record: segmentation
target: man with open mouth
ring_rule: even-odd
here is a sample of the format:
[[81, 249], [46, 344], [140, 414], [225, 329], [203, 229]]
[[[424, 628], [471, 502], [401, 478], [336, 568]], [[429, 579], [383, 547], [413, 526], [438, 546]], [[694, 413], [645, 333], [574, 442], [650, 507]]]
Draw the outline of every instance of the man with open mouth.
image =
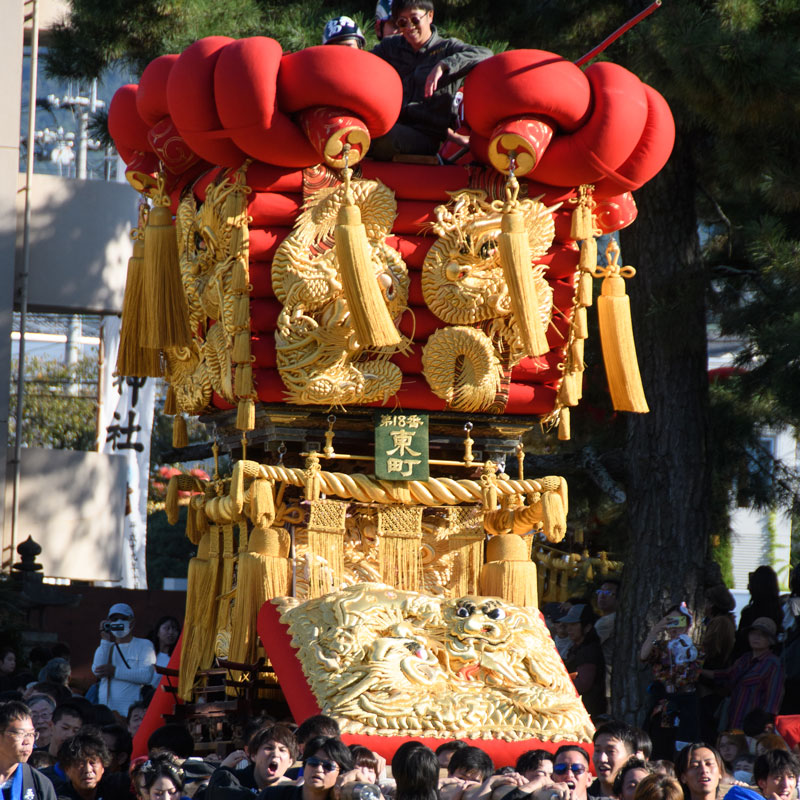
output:
[[618, 772], [635, 750], [636, 741], [635, 734], [632, 728], [623, 722], [612, 721], [601, 725], [597, 728], [593, 738], [594, 748], [592, 758], [598, 779], [593, 782], [588, 791], [589, 797], [614, 797], [613, 785]]
[[753, 778], [758, 786], [761, 793], [768, 800], [788, 800], [797, 796], [795, 792], [800, 771], [800, 762], [795, 754], [781, 749], [776, 749], [765, 752], [756, 759], [753, 770]]

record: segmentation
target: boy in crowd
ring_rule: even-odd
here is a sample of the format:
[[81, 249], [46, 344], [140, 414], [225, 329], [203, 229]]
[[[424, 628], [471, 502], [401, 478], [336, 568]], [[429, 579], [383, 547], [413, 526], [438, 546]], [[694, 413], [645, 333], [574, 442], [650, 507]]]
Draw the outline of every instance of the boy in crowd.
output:
[[797, 780], [800, 773], [800, 762], [795, 754], [784, 750], [777, 749], [768, 751], [757, 757], [753, 769], [753, 778], [763, 796], [768, 800], [789, 800], [796, 797]]
[[51, 782], [45, 777], [26, 763], [32, 752], [37, 736], [28, 706], [18, 700], [0, 704], [0, 787], [3, 797], [20, 797], [26, 800], [55, 800], [56, 796]]
[[613, 786], [618, 771], [627, 760], [637, 750], [637, 739], [634, 729], [630, 726], [621, 722], [612, 721], [602, 724], [597, 728], [593, 737], [594, 748], [592, 758], [597, 777], [588, 790], [589, 797], [615, 797]]

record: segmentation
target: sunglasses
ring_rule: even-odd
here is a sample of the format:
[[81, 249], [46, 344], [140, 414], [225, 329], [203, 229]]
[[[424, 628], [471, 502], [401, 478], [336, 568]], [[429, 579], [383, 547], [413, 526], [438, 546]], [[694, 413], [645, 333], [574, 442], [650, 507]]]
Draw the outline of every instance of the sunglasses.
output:
[[411, 25], [416, 28], [420, 27], [422, 21], [428, 16], [428, 12], [420, 17], [419, 16], [407, 18], [401, 17], [395, 20], [395, 27], [402, 30]]
[[565, 775], [568, 770], [577, 776], [582, 774], [587, 771], [587, 767], [580, 764], [573, 764], [569, 765], [565, 764], [556, 764], [553, 770], [555, 775]]
[[305, 764], [308, 768], [313, 769], [317, 767], [321, 767], [324, 773], [329, 773], [338, 770], [339, 766], [337, 762], [324, 760], [314, 757], [310, 757], [306, 760]]

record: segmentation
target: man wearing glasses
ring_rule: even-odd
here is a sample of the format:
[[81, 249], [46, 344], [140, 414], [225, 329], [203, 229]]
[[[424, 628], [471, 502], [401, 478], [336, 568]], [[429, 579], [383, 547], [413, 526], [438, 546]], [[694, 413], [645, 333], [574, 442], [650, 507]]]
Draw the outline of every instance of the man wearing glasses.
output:
[[589, 768], [589, 756], [585, 749], [576, 745], [563, 745], [556, 751], [552, 778], [555, 784], [551, 796], [552, 800], [586, 800], [588, 787], [592, 780]]
[[457, 39], [440, 37], [433, 23], [434, 11], [432, 0], [392, 0], [392, 19], [399, 35], [383, 38], [372, 52], [390, 63], [399, 74], [403, 87], [402, 107], [398, 121], [387, 134], [374, 140], [370, 148], [370, 156], [380, 160], [389, 160], [397, 154], [434, 155], [454, 125], [453, 99], [463, 79], [474, 66], [492, 55], [492, 51], [486, 48], [467, 44]]
[[50, 781], [44, 776], [26, 763], [34, 747], [37, 736], [31, 717], [30, 709], [24, 703], [13, 701], [0, 704], [0, 790], [3, 800], [56, 800], [56, 794]]

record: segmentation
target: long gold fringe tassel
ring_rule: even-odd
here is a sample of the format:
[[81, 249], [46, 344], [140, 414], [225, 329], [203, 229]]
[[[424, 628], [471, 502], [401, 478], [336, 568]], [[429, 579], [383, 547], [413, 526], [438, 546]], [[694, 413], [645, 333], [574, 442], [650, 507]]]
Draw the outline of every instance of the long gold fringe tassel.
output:
[[181, 413], [175, 415], [173, 420], [172, 441], [172, 446], [176, 449], [183, 448], [188, 446], [188, 433], [186, 420]]
[[421, 582], [420, 546], [422, 538], [422, 506], [389, 505], [378, 508], [378, 544], [380, 569], [383, 581], [401, 590], [419, 591]]
[[158, 187], [148, 219], [145, 237], [143, 278], [144, 288], [144, 311], [142, 325], [139, 330], [139, 342], [142, 346], [156, 349], [190, 346], [192, 337], [189, 326], [188, 307], [181, 277], [176, 234], [170, 209], [170, 199], [164, 188], [164, 176], [159, 176]]
[[546, 335], [539, 312], [540, 301], [535, 283], [527, 231], [518, 201], [519, 184], [515, 176], [511, 175], [506, 183], [506, 201], [501, 221], [501, 232], [497, 238], [502, 268], [511, 303], [512, 311], [516, 320], [525, 352], [533, 358], [549, 351]]
[[309, 522], [307, 528], [310, 565], [309, 586], [309, 599], [321, 596], [340, 587], [344, 574], [344, 543], [347, 503], [328, 499], [310, 500]]
[[455, 598], [479, 593], [479, 581], [484, 559], [483, 554], [485, 535], [482, 522], [483, 510], [478, 506], [449, 506], [447, 512], [448, 546], [453, 558], [452, 575], [448, 594]]
[[119, 375], [141, 377], [159, 377], [164, 373], [159, 350], [142, 347], [139, 341], [139, 333], [144, 325], [142, 320], [144, 295], [144, 231], [146, 223], [147, 206], [143, 202], [140, 206], [138, 227], [133, 231], [133, 251], [128, 263], [127, 275], [122, 310], [119, 346], [117, 358], [116, 370]]
[[338, 213], [335, 235], [336, 253], [342, 279], [343, 290], [359, 344], [366, 347], [385, 347], [400, 344], [401, 337], [389, 313], [374, 270], [365, 228], [362, 222], [360, 209], [355, 203], [350, 183], [352, 171], [346, 166], [343, 171], [344, 185], [344, 202]]
[[487, 562], [481, 569], [480, 588], [483, 595], [500, 597], [512, 604], [536, 608], [538, 606], [536, 565], [531, 561], [525, 541], [520, 536], [511, 533], [491, 537], [486, 547]]
[[630, 301], [625, 291], [625, 278], [631, 277], [636, 273], [632, 267], [618, 265], [619, 248], [612, 238], [606, 250], [607, 266], [603, 271], [604, 276], [600, 296], [597, 301], [599, 325], [604, 362], [613, 405], [616, 410], [644, 413], [649, 411], [642, 384], [635, 347], [630, 310]]
[[204, 610], [208, 605], [210, 534], [206, 534], [200, 540], [196, 557], [191, 558], [188, 566], [186, 606], [184, 622], [184, 635], [179, 669], [178, 696], [185, 701], [190, 701], [204, 647], [205, 636], [200, 623]]

